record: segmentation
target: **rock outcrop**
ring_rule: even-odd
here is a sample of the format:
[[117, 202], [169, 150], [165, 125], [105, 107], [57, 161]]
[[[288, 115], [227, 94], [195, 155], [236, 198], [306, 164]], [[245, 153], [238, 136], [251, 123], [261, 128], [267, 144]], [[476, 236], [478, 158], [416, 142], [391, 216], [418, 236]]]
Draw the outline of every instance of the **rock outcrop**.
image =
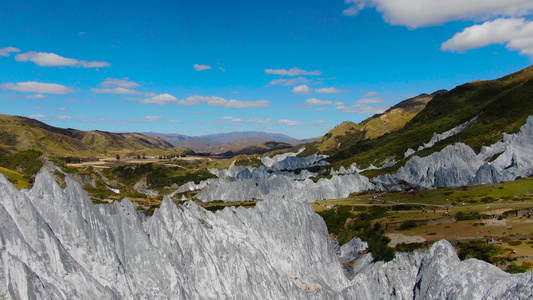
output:
[[[19, 191], [0, 175], [0, 296], [4, 299], [379, 299], [527, 299], [533, 297], [533, 272], [517, 275], [507, 274], [493, 266], [477, 260], [459, 261], [450, 244], [444, 240], [435, 244], [427, 253], [400, 253], [393, 261], [373, 263], [370, 253], [365, 255], [352, 268], [353, 280], [346, 276], [323, 221], [308, 204], [280, 199], [274, 201], [264, 200], [251, 209], [229, 207], [215, 213], [207, 211], [191, 202], [179, 207], [167, 198], [150, 218], [138, 213], [128, 198], [110, 205], [93, 205], [87, 195], [77, 183], [67, 178], [67, 188], [62, 190], [47, 171], [37, 175], [34, 187], [28, 191]], [[355, 241], [339, 251], [344, 259], [348, 259], [361, 249], [362, 243]]]

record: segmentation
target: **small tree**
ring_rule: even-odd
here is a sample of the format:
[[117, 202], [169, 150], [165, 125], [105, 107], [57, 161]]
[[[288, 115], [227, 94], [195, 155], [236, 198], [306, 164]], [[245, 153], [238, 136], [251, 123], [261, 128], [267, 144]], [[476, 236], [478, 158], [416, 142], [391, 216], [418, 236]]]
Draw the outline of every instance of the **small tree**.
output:
[[120, 155], [118, 154], [116, 154], [116, 160], [120, 160]]

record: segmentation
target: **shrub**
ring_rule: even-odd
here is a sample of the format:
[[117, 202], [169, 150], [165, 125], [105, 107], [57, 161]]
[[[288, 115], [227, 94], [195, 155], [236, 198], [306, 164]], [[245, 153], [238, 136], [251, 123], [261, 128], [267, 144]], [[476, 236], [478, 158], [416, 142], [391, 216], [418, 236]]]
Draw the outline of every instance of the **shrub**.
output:
[[418, 226], [416, 222], [412, 220], [408, 220], [410, 221], [405, 221], [400, 225], [399, 230], [408, 230], [414, 228]]
[[418, 249], [422, 248], [423, 245], [424, 247], [424, 243], [400, 243], [396, 245], [395, 250], [398, 252], [411, 252]]
[[459, 212], [455, 215], [458, 221], [471, 220], [476, 220], [481, 218], [481, 214], [479, 212], [475, 211], [471, 212]]
[[509, 266], [506, 271], [509, 273], [514, 274], [520, 273], [524, 273], [528, 271], [525, 267], [521, 266], [517, 266], [517, 265], [513, 263], [514, 264], [509, 265]]
[[518, 241], [520, 240], [516, 241], [509, 241], [508, 244], [512, 246], [517, 246], [522, 244], [522, 241]]
[[491, 263], [495, 263], [494, 259], [498, 255], [504, 252], [501, 246], [490, 244], [486, 244], [482, 241], [473, 241], [468, 243], [463, 243], [459, 242], [458, 244], [459, 248], [458, 255], [461, 260], [471, 258], [475, 258]]

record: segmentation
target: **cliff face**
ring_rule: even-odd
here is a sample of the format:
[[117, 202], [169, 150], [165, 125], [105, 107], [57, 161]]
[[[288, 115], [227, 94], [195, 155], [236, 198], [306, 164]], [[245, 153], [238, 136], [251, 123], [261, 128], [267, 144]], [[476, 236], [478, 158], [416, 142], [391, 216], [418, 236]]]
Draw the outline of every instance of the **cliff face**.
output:
[[492, 183], [513, 180], [519, 177], [527, 177], [533, 174], [533, 116], [530, 116], [518, 132], [514, 134], [504, 134], [502, 139], [496, 143], [487, 147], [482, 147], [478, 155], [467, 145], [460, 143], [448, 146], [441, 151], [422, 158], [414, 156], [404, 166], [399, 169], [395, 175], [388, 175], [380, 176], [374, 180], [382, 189], [386, 189], [397, 184], [401, 179], [415, 186], [426, 188], [455, 187], [465, 185]]
[[362, 244], [355, 242], [338, 251], [330, 241], [324, 222], [308, 204], [282, 199], [260, 201], [254, 209], [229, 208], [213, 213], [205, 210], [192, 203], [178, 207], [167, 198], [151, 218], [138, 213], [128, 199], [112, 205], [94, 205], [76, 182], [67, 179], [68, 187], [62, 191], [49, 173], [43, 172], [37, 176], [34, 187], [28, 191], [19, 191], [0, 175], [0, 297], [11, 299], [266, 299], [439, 299], [525, 299], [533, 296], [533, 272], [512, 276], [493, 266], [477, 260], [459, 261], [447, 241], [438, 242], [426, 253], [399, 254], [389, 263], [373, 263], [369, 254], [359, 260], [352, 271], [353, 279], [346, 277], [340, 262], [356, 252]]

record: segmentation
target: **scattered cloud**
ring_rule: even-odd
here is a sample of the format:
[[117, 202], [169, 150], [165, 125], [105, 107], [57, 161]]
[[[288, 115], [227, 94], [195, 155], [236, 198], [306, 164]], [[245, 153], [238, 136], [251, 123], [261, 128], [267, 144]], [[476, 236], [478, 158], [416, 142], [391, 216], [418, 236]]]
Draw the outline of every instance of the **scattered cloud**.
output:
[[83, 102], [90, 104], [94, 104], [95, 102], [91, 100], [86, 100]]
[[212, 67], [208, 65], [202, 65], [196, 64], [193, 66], [196, 71], [202, 71], [212, 69]]
[[0, 56], [8, 57], [11, 55], [9, 54], [15, 52], [19, 52], [22, 50], [13, 47], [9, 46], [10, 47], [0, 48]]
[[306, 100], [305, 105], [312, 105], [310, 106], [317, 105], [331, 105], [332, 103], [332, 101], [316, 99], [317, 98], [311, 98]]
[[15, 60], [21, 62], [26, 62], [30, 61], [34, 63], [39, 66], [60, 67], [74, 67], [95, 68], [102, 68], [111, 66], [109, 63], [101, 61], [92, 61], [92, 62], [63, 57], [54, 53], [38, 52], [32, 51], [15, 55]]
[[311, 93], [311, 89], [306, 85], [301, 85], [294, 87], [292, 90], [293, 93], [300, 94], [309, 94]]
[[349, 16], [356, 16], [362, 9], [375, 7], [378, 12], [382, 13], [384, 20], [390, 24], [395, 25], [401, 25], [413, 28], [436, 25], [456, 20], [475, 20], [492, 18], [500, 16], [513, 17], [529, 15], [533, 10], [533, 2], [529, 0], [470, 0], [466, 1], [462, 0], [449, 0], [445, 1], [439, 0], [345, 0], [350, 6], [343, 13]]
[[158, 116], [146, 116], [146, 117], [138, 119], [139, 120], [102, 120], [101, 118], [100, 122], [111, 122], [119, 124], [137, 124], [152, 123], [158, 121], [160, 121], [164, 119], [164, 117]]
[[316, 108], [316, 111], [322, 111], [328, 109], [325, 107], [319, 107], [321, 108]]
[[253, 118], [255, 119], [250, 119], [246, 121], [247, 123], [259, 125], [264, 124], [268, 124], [273, 122], [273, 120], [271, 119], [257, 118]]
[[227, 70], [221, 67], [217, 68], [223, 72], [227, 72], [225, 71]]
[[310, 125], [315, 126], [322, 126], [326, 124], [328, 122], [325, 120], [317, 120], [312, 124]]
[[66, 101], [71, 102], [77, 102], [77, 99], [73, 98], [67, 98]]
[[101, 81], [101, 86], [106, 87], [112, 87], [131, 88], [135, 88], [140, 86], [139, 84], [135, 82], [129, 81], [129, 78], [117, 79], [119, 78], [106, 78], [102, 83]]
[[160, 116], [146, 116], [145, 119], [146, 120], [150, 122], [161, 120], [164, 118]]
[[304, 77], [299, 76], [299, 77], [288, 79], [284, 79], [282, 78], [273, 80], [268, 83], [268, 85], [274, 85], [293, 86], [299, 84], [307, 84], [311, 82], [312, 81]]
[[370, 114], [372, 115], [382, 113], [391, 107], [389, 106], [370, 106], [365, 104], [361, 104], [357, 103], [350, 107], [346, 107], [343, 105], [336, 107], [336, 109], [347, 113], [352, 113], [364, 115], [365, 114]]
[[365, 97], [374, 97], [380, 94], [378, 93], [380, 92], [372, 91], [368, 91], [370, 92], [366, 92], [364, 96]]
[[276, 122], [276, 124], [290, 126], [296, 126], [300, 125], [300, 122], [295, 121], [293, 120], [281, 119]]
[[337, 93], [346, 92], [343, 90], [339, 90], [335, 88], [331, 87], [332, 88], [326, 88], [314, 89], [315, 92], [320, 93], [325, 93], [329, 94], [333, 93]]
[[336, 106], [340, 106], [345, 105], [344, 102], [335, 102], [334, 105]]
[[231, 124], [232, 123], [239, 123], [244, 122], [244, 120], [240, 118], [230, 117], [232, 116], [225, 116], [218, 119], [219, 120], [229, 120]]
[[44, 108], [40, 107], [36, 107], [33, 109], [37, 110], [41, 110]]
[[95, 93], [111, 94], [115, 94], [134, 95], [141, 94], [141, 92], [125, 88], [119, 87], [115, 88], [110, 88], [106, 89], [94, 88], [90, 90]]
[[145, 104], [165, 105], [169, 103], [177, 102], [177, 98], [169, 94], [159, 94], [147, 99], [140, 100], [140, 103]]
[[468, 50], [482, 47], [494, 44], [505, 44], [509, 50], [517, 50], [523, 55], [530, 55], [533, 59], [533, 22], [527, 21], [523, 18], [517, 19], [515, 18], [505, 19], [500, 18], [493, 21], [486, 22], [480, 25], [476, 25], [466, 28], [462, 32], [455, 34], [452, 38], [441, 45], [441, 50], [462, 52]]
[[58, 84], [54, 84], [35, 82], [20, 82], [18, 83], [8, 83], [0, 84], [0, 88], [13, 90], [21, 92], [45, 93], [54, 94], [65, 94], [69, 93], [74, 92], [74, 89]]
[[62, 111], [67, 111], [67, 108], [65, 107], [61, 107], [57, 110]]
[[386, 100], [382, 98], [378, 97], [372, 97], [370, 98], [362, 98], [356, 101], [356, 103], [362, 104], [377, 103], [382, 103], [386, 102]]
[[178, 120], [168, 120], [169, 123], [181, 123], [184, 121]]
[[267, 74], [273, 74], [283, 76], [296, 76], [303, 75], [314, 76], [318, 76], [322, 75], [322, 72], [318, 70], [312, 71], [303, 70], [298, 68], [293, 68], [289, 69], [266, 69], [265, 72]]
[[73, 117], [69, 116], [48, 116], [41, 114], [35, 114], [37, 115], [32, 115], [28, 116], [29, 118], [38, 119], [47, 119], [51, 121], [60, 120], [67, 120], [74, 119]]
[[227, 100], [221, 97], [213, 96], [206, 96], [194, 95], [182, 100], [178, 101], [178, 104], [189, 106], [194, 105], [199, 105], [206, 102], [210, 106], [216, 106], [237, 108], [260, 107], [269, 107], [271, 102], [266, 100], [252, 101], [242, 101], [233, 99]]
[[24, 98], [31, 99], [42, 99], [47, 98], [43, 95], [41, 94], [37, 94], [33, 95], [27, 96]]

